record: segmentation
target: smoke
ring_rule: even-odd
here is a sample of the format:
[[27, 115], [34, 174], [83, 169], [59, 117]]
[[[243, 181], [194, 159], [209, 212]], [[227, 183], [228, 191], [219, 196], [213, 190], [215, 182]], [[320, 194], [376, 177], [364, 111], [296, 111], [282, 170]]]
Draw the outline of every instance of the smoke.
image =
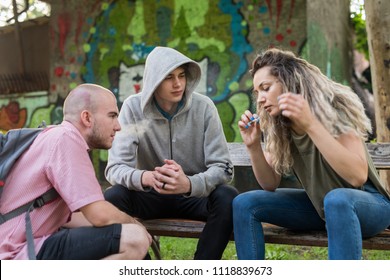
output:
[[122, 126], [121, 131], [120, 130], [117, 134], [117, 137], [122, 137], [126, 138], [131, 137], [141, 137], [146, 131], [146, 129], [148, 129], [150, 121], [148, 120], [142, 120], [134, 124], [128, 124], [124, 126]]

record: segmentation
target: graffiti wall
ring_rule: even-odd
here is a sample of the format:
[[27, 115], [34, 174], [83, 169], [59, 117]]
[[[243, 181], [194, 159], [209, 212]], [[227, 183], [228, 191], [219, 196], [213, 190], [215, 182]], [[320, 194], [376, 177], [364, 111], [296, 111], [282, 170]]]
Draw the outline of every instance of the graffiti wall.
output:
[[[218, 108], [228, 142], [237, 142], [241, 141], [237, 126], [237, 122], [241, 113], [251, 107], [251, 79], [248, 73], [251, 61], [260, 50], [272, 46], [279, 46], [300, 53], [306, 39], [306, 0], [300, 0], [199, 0], [195, 1], [181, 0], [127, 0], [99, 1], [57, 0], [52, 2], [52, 12], [50, 24], [51, 67], [50, 92], [45, 94], [35, 94], [31, 97], [16, 98], [4, 104], [0, 103], [0, 114], [8, 116], [0, 124], [0, 129], [7, 130], [12, 127], [32, 126], [44, 119], [49, 123], [57, 123], [61, 118], [62, 103], [68, 92], [78, 84], [83, 82], [96, 83], [111, 89], [116, 96], [119, 108], [124, 100], [130, 95], [138, 93], [142, 87], [143, 65], [147, 56], [155, 46], [168, 46], [176, 49], [198, 62], [201, 66], [203, 75], [197, 91], [210, 97]], [[94, 164], [103, 166], [106, 159], [106, 153], [101, 151], [94, 154]]]
[[[251, 81], [248, 72], [250, 62], [258, 51], [269, 46], [280, 46], [299, 52], [306, 40], [305, 1], [293, 0], [243, 1], [219, 0], [201, 0], [197, 1], [177, 0], [137, 0], [133, 1], [123, 0], [115, 1], [102, 1], [97, 4], [80, 6], [79, 1], [60, 1], [54, 8], [53, 13], [52, 43], [55, 61], [53, 68], [51, 90], [53, 94], [63, 97], [80, 82], [97, 83], [109, 88], [117, 95], [119, 108], [125, 98], [140, 91], [142, 86], [143, 64], [146, 57], [155, 46], [160, 45], [175, 48], [200, 63], [203, 71], [203, 78], [197, 90], [210, 97], [218, 107], [224, 126], [226, 136], [229, 141], [240, 141], [235, 124], [239, 113], [250, 106]], [[92, 10], [87, 12], [85, 6]]]

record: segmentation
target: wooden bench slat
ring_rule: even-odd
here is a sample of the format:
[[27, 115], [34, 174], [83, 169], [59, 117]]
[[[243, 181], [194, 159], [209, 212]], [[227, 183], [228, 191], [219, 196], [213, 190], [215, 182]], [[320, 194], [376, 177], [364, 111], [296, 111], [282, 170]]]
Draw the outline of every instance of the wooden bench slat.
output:
[[228, 143], [228, 147], [232, 162], [234, 166], [251, 166], [251, 162], [245, 145], [242, 143], [236, 143], [230, 142], [232, 143]]
[[142, 222], [148, 230], [150, 234], [158, 236], [183, 237], [190, 238], [199, 238], [200, 234], [203, 230], [205, 223], [200, 221], [179, 219], [155, 219], [153, 220], [146, 220], [142, 221]]
[[[390, 143], [366, 143], [367, 147], [370, 154], [377, 169], [390, 169]], [[236, 143], [230, 142], [232, 143], [228, 143], [228, 147], [230, 155], [234, 166], [251, 166], [251, 162], [246, 148], [243, 143]]]
[[[327, 235], [325, 231], [303, 231], [291, 230], [273, 225], [264, 223], [263, 226], [264, 234], [266, 243], [305, 246], [328, 247]], [[150, 234], [158, 236], [182, 237], [189, 238], [199, 238], [203, 230], [205, 223], [200, 221], [177, 219], [155, 219], [153, 220], [146, 220], [142, 222], [148, 230]], [[390, 230], [386, 230], [372, 238], [363, 240], [363, 248], [367, 249], [384, 250], [390, 250]], [[234, 240], [233, 235], [230, 240]]]
[[[291, 230], [284, 228], [268, 224], [263, 224], [265, 239], [266, 243], [280, 244], [293, 245], [308, 246], [327, 247], [328, 245], [327, 236], [326, 231], [299, 231]], [[390, 250], [390, 230], [386, 230], [373, 237], [363, 240], [363, 248], [365, 249], [386, 250]]]
[[377, 169], [390, 169], [390, 143], [367, 143], [367, 147], [370, 154]]

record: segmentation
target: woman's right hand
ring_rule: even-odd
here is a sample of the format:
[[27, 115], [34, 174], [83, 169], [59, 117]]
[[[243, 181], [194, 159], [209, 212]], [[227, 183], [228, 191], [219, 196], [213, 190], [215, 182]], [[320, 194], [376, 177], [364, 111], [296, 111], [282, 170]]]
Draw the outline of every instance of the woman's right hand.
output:
[[253, 114], [248, 110], [247, 110], [241, 115], [241, 119], [238, 123], [238, 124], [243, 141], [245, 145], [249, 148], [253, 146], [254, 145], [260, 145], [261, 143], [261, 133], [259, 116], [257, 114]]

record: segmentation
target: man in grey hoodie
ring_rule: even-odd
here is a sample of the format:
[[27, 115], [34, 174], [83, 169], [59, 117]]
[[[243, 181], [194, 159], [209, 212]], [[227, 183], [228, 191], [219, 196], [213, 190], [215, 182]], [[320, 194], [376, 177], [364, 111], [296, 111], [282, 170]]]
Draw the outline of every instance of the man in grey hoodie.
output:
[[107, 179], [113, 186], [105, 192], [105, 198], [126, 213], [142, 219], [171, 218], [184, 218], [207, 221], [198, 243], [194, 259], [221, 259], [232, 232], [232, 201], [238, 193], [236, 189], [226, 184], [233, 179], [233, 168], [218, 112], [211, 99], [194, 91], [201, 78], [201, 69], [197, 63], [175, 50], [167, 47], [156, 47], [148, 56], [146, 60], [143, 81], [143, 89], [139, 94], [128, 97], [123, 104], [118, 118], [123, 130], [116, 137], [110, 150], [105, 174]]

